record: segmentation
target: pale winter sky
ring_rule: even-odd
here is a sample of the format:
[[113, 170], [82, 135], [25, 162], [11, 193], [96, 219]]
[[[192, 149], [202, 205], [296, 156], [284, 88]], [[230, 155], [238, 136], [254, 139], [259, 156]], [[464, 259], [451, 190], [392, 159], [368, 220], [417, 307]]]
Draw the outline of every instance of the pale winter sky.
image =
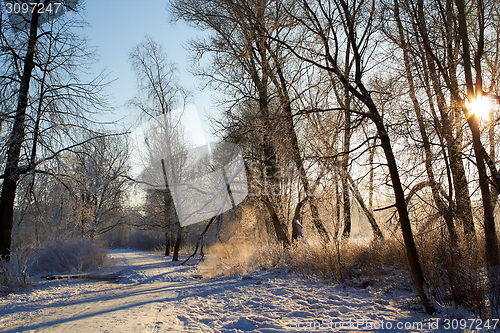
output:
[[[164, 0], [143, 0], [139, 1], [125, 0], [86, 0], [83, 16], [91, 26], [81, 32], [88, 37], [89, 45], [98, 47], [97, 52], [100, 61], [95, 65], [94, 71], [98, 72], [103, 69], [110, 73], [109, 78], [117, 80], [106, 90], [112, 97], [113, 104], [118, 106], [114, 116], [105, 118], [107, 120], [118, 119], [126, 117], [125, 123], [129, 123], [137, 118], [137, 113], [125, 104], [136, 94], [136, 79], [129, 61], [129, 55], [135, 45], [144, 40], [146, 34], [162, 45], [169, 57], [170, 61], [177, 64], [180, 74], [180, 81], [183, 86], [192, 92], [195, 105], [205, 132], [210, 132], [207, 115], [215, 113], [211, 97], [214, 93], [207, 89], [201, 93], [199, 90], [201, 82], [187, 71], [190, 66], [188, 51], [184, 50], [188, 40], [202, 34], [201, 32], [188, 27], [182, 22], [173, 24], [169, 22], [170, 16], [167, 9], [168, 1]], [[192, 127], [191, 131], [197, 133], [201, 131], [196, 124], [196, 112], [190, 112], [186, 121]]]

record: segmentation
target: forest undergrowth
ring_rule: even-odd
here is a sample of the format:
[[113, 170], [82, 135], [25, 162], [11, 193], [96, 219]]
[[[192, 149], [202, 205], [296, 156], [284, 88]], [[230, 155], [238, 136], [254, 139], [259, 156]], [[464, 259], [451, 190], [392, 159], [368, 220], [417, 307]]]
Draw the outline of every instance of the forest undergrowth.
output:
[[[288, 273], [295, 273], [312, 280], [320, 281], [363, 289], [370, 288], [379, 288], [389, 291], [399, 289], [411, 288], [411, 278], [406, 257], [406, 250], [401, 240], [393, 237], [382, 240], [368, 241], [343, 240], [326, 244], [317, 239], [302, 239], [287, 247], [275, 242], [258, 242], [247, 240], [241, 237], [234, 237], [224, 242], [216, 243], [206, 251], [207, 255], [199, 265], [199, 269], [204, 278], [219, 276], [246, 275], [254, 271], [285, 267]], [[484, 256], [484, 249], [478, 248], [471, 250], [462, 249], [461, 253], [451, 253], [451, 246], [441, 237], [440, 230], [420, 235], [417, 239], [427, 285], [432, 298], [438, 309], [461, 306], [484, 318], [496, 317], [499, 310], [498, 296], [489, 293], [486, 269], [482, 266], [478, 256]]]

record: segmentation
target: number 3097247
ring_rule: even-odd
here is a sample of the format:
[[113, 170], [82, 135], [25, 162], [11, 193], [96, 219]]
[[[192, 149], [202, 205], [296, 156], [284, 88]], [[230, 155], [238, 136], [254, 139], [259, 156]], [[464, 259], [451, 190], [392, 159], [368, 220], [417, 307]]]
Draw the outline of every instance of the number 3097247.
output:
[[26, 3], [10, 2], [6, 2], [5, 4], [6, 14], [20, 14], [35, 13], [42, 14], [46, 13], [51, 14], [57, 14], [61, 7], [63, 3], [57, 2], [54, 3], [50, 2], [44, 6], [44, 3]]

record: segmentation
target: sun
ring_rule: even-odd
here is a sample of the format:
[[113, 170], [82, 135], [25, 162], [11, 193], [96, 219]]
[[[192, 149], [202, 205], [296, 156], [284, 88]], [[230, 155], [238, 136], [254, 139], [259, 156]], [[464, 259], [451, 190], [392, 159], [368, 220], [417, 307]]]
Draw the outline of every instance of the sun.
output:
[[471, 102], [466, 102], [467, 107], [470, 111], [472, 113], [476, 114], [477, 117], [481, 118], [487, 116], [490, 112], [492, 110], [493, 106], [491, 98], [484, 96], [479, 95], [478, 97], [474, 99], [473, 98]]

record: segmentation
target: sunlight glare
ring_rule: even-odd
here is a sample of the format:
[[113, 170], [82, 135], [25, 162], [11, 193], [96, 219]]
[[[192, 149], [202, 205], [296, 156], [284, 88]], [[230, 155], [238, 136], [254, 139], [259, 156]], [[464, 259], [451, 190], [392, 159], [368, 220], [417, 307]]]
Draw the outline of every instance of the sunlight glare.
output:
[[481, 118], [487, 115], [488, 115], [492, 108], [492, 102], [490, 98], [485, 96], [477, 96], [479, 97], [474, 99], [469, 103], [467, 103], [467, 105], [468, 109], [478, 117]]

